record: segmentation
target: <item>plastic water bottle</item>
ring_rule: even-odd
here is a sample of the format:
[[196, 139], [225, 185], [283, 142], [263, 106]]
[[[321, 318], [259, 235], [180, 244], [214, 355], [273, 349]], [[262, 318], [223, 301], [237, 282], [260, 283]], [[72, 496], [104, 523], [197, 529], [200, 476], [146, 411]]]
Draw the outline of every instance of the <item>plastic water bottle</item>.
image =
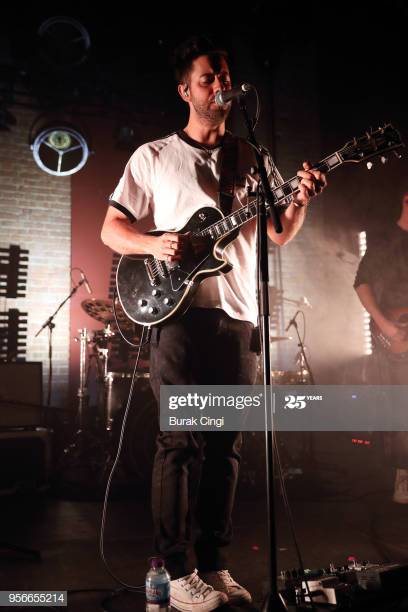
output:
[[159, 558], [151, 558], [151, 566], [146, 576], [145, 591], [146, 589], [146, 612], [170, 612], [170, 576], [165, 568], [163, 559]]

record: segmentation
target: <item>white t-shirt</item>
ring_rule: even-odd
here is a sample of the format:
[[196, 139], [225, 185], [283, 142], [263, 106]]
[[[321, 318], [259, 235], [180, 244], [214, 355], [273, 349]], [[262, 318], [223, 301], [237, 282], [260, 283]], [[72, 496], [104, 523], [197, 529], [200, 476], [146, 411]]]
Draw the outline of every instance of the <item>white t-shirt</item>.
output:
[[[152, 214], [155, 229], [166, 231], [180, 230], [197, 210], [205, 205], [219, 208], [218, 195], [221, 161], [221, 146], [212, 149], [210, 154], [185, 136], [175, 133], [167, 137], [142, 145], [132, 155], [116, 188], [111, 196], [112, 204], [119, 203], [138, 221]], [[201, 282], [193, 301], [193, 306], [209, 308], [221, 308], [232, 318], [249, 321], [257, 325], [256, 276], [256, 224], [254, 219], [241, 227], [238, 237], [226, 247], [225, 253], [233, 267], [228, 273], [206, 278]], [[254, 164], [254, 157], [251, 147], [243, 140], [239, 139], [238, 160], [235, 194], [232, 210], [246, 205], [246, 186], [255, 187], [255, 182], [249, 171]]]

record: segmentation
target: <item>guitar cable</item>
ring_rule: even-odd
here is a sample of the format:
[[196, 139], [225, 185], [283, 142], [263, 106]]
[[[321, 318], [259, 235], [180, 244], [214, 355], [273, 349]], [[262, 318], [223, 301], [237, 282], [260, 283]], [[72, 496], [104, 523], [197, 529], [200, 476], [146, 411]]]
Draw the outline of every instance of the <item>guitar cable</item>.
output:
[[[97, 593], [108, 593], [101, 603], [102, 610], [108, 612], [107, 603], [113, 600], [124, 591], [128, 591], [140, 594], [145, 594], [145, 585], [132, 585], [125, 582], [118, 577], [111, 569], [105, 555], [104, 544], [105, 529], [109, 496], [112, 480], [119, 461], [123, 444], [125, 429], [130, 408], [139, 360], [142, 347], [150, 342], [151, 332], [151, 328], [143, 325], [141, 336], [141, 342], [138, 344], [133, 343], [123, 334], [117, 317], [116, 306], [116, 300], [117, 296], [116, 289], [114, 289], [113, 304], [113, 311], [116, 325], [121, 336], [128, 345], [138, 348], [136, 359], [132, 375], [131, 383], [125, 410], [121, 427], [117, 451], [108, 478], [106, 486], [102, 510], [99, 540], [99, 550], [101, 559], [108, 573], [122, 588], [96, 588], [71, 589], [67, 591], [68, 594]], [[51, 605], [52, 610], [60, 609]]]
[[[136, 344], [132, 342], [125, 336], [120, 327], [117, 315], [116, 305], [117, 293], [116, 288], [114, 288], [113, 301], [113, 312], [116, 326], [117, 326], [120, 335], [125, 342], [130, 346], [134, 348], [141, 348], [150, 342], [151, 334], [151, 328], [147, 326], [147, 333], [145, 342], [140, 344]], [[142, 337], [143, 339], [143, 332], [146, 326], [143, 326]]]
[[[67, 590], [68, 594], [95, 592], [108, 593], [101, 604], [102, 610], [108, 610], [105, 606], [107, 602], [115, 598], [124, 591], [128, 591], [141, 594], [145, 594], [145, 584], [132, 585], [125, 582], [116, 575], [111, 569], [105, 555], [104, 542], [108, 502], [112, 480], [119, 461], [122, 448], [127, 420], [130, 408], [139, 360], [142, 347], [146, 345], [150, 339], [150, 328], [143, 327], [141, 337], [141, 344], [135, 345], [126, 339], [120, 330], [115, 313], [115, 320], [123, 339], [133, 346], [138, 346], [138, 351], [132, 375], [131, 383], [125, 410], [121, 427], [117, 451], [108, 478], [105, 491], [101, 519], [99, 539], [99, 550], [101, 559], [108, 573], [121, 587], [117, 589], [113, 588], [91, 588], [75, 589]], [[59, 608], [51, 606], [51, 609], [58, 610]], [[145, 333], [147, 339], [143, 342]]]
[[[138, 349], [132, 375], [130, 387], [121, 427], [118, 445], [113, 463], [107, 481], [104, 498], [102, 511], [99, 542], [99, 550], [101, 558], [109, 575], [126, 590], [140, 593], [144, 593], [145, 589], [144, 584], [138, 585], [132, 585], [125, 582], [118, 577], [111, 569], [105, 555], [104, 544], [104, 540], [107, 512], [107, 508], [112, 480], [119, 461], [122, 449], [127, 421], [131, 405], [138, 366], [142, 347], [150, 342], [151, 332], [151, 328], [146, 326], [142, 327], [140, 343], [136, 344], [132, 342], [122, 333], [117, 317], [115, 301], [117, 296], [115, 289], [113, 299], [113, 310], [116, 324], [121, 336], [127, 344]], [[114, 595], [119, 594], [120, 590], [114, 593]]]

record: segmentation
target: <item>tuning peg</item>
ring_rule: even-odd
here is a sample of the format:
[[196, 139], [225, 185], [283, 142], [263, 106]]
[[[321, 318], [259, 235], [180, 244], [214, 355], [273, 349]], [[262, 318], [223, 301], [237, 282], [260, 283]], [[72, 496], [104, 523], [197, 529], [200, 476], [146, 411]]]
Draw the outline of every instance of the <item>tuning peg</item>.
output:
[[402, 154], [397, 151], [398, 150], [393, 150], [393, 153], [397, 159], [401, 159], [402, 158]]
[[366, 165], [367, 165], [367, 169], [370, 170], [371, 170], [373, 166], [373, 162], [369, 161], [368, 161]]
[[388, 159], [389, 158], [385, 156], [381, 156], [380, 159], [381, 162], [384, 166], [387, 163]]

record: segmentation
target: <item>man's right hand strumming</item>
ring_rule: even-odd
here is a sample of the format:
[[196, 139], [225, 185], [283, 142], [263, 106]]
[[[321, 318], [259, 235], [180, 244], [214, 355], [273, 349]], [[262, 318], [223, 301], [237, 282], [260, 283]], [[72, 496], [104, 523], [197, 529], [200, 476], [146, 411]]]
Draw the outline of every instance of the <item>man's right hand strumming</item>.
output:
[[188, 238], [188, 234], [165, 233], [159, 236], [152, 236], [151, 247], [151, 254], [157, 259], [172, 262], [181, 260], [182, 255], [186, 246]]
[[160, 260], [171, 262], [179, 261], [188, 240], [190, 233], [181, 234], [173, 232], [167, 232], [160, 235], [152, 235], [144, 233], [139, 227], [137, 222], [132, 223], [124, 214], [112, 206], [110, 206], [106, 215], [101, 234], [102, 241], [111, 248], [121, 254], [150, 254]]

